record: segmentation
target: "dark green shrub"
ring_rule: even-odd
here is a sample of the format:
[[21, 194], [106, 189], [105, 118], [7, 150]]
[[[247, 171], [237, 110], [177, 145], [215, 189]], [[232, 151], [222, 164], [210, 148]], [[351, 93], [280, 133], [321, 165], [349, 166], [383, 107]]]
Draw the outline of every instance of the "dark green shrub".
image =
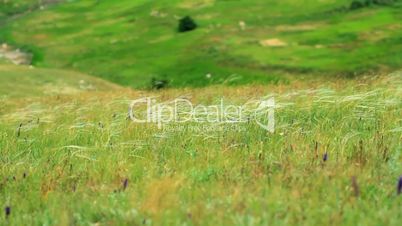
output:
[[197, 28], [197, 24], [195, 22], [191, 17], [187, 16], [179, 20], [179, 24], [178, 31], [181, 32], [186, 32], [191, 31]]
[[373, 5], [374, 0], [365, 0], [364, 4], [365, 4], [366, 7]]
[[151, 88], [154, 89], [159, 90], [167, 87], [169, 83], [169, 81], [164, 79], [160, 79], [152, 78], [151, 81]]
[[371, 4], [380, 5], [390, 5], [394, 3], [394, 0], [368, 0], [366, 1], [370, 1], [373, 3]]
[[354, 10], [359, 9], [364, 7], [375, 6], [375, 5], [380, 6], [386, 6], [391, 5], [396, 1], [394, 0], [364, 0], [366, 1], [353, 0], [350, 6], [350, 10]]
[[363, 2], [357, 1], [353, 1], [350, 6], [351, 11], [352, 10], [355, 10], [365, 7], [365, 4]]

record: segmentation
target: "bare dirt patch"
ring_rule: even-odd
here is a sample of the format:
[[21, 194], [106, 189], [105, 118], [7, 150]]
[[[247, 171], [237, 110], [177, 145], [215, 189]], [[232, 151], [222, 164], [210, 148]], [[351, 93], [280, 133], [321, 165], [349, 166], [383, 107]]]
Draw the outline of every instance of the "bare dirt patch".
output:
[[32, 61], [32, 54], [23, 52], [19, 49], [16, 49], [12, 47], [7, 44], [3, 43], [0, 47], [0, 58], [4, 58], [14, 64], [19, 65], [30, 65]]
[[266, 47], [284, 47], [289, 45], [285, 42], [279, 39], [275, 38], [271, 39], [262, 40], [259, 42], [261, 46]]

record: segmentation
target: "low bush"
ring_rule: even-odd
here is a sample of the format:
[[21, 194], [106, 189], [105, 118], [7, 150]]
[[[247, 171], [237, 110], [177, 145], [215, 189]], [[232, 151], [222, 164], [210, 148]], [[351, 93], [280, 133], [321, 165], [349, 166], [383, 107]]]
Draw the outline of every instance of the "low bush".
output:
[[195, 22], [190, 16], [186, 16], [179, 20], [179, 24], [178, 31], [181, 32], [186, 32], [194, 30], [197, 28], [197, 24]]
[[364, 7], [366, 6], [363, 2], [359, 1], [353, 1], [350, 6], [350, 9], [353, 10], [359, 9]]
[[159, 90], [167, 87], [169, 83], [169, 81], [164, 79], [160, 79], [152, 78], [151, 81], [151, 88], [154, 89]]

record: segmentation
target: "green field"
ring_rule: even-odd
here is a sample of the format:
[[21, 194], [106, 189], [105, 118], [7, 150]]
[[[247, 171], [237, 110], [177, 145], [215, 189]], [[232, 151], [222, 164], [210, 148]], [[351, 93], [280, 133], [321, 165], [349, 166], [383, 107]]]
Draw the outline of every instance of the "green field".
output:
[[[284, 0], [280, 1], [268, 0], [68, 0], [64, 1], [42, 0], [0, 0], [0, 225], [237, 225], [344, 225], [357, 226], [400, 225], [402, 218], [402, 8], [402, 1], [377, 0], [351, 7], [351, 0]], [[252, 119], [236, 123], [195, 122], [167, 123], [159, 127], [156, 122], [142, 124], [131, 121], [127, 110], [131, 101], [150, 96], [163, 104], [181, 97], [195, 105], [213, 106], [222, 104], [249, 107], [246, 103], [275, 98], [275, 131], [268, 132]], [[177, 32], [178, 20], [188, 14], [198, 25], [198, 29], [183, 33]], [[13, 53], [33, 54], [32, 65], [13, 65]], [[155, 81], [168, 86], [156, 91]]]
[[[292, 0], [279, 1], [273, 0], [250, 0], [228, 1], [202, 0], [179, 1], [165, 0], [160, 1], [132, 0], [109, 1], [87, 0], [83, 1], [70, 1], [64, 4], [52, 5], [22, 16], [3, 27], [0, 32], [0, 40], [26, 47], [26, 50], [35, 52], [34, 64], [38, 66], [74, 69], [89, 73], [122, 85], [138, 88], [148, 87], [151, 78], [168, 79], [173, 87], [192, 86], [204, 86], [213, 84], [277, 83], [286, 80], [282, 74], [308, 74], [332, 76], [336, 75], [351, 76], [379, 71], [386, 72], [401, 68], [402, 63], [402, 34], [401, 19], [402, 3], [398, 1], [390, 6], [376, 5], [356, 10], [348, 10], [351, 1], [345, 0], [306, 1]], [[199, 29], [183, 34], [177, 33], [177, 19], [186, 15], [192, 16], [199, 25]], [[260, 43], [272, 39], [277, 39], [283, 42], [286, 46], [265, 46]], [[243, 21], [246, 27], [243, 31], [239, 25]], [[213, 76], [209, 79], [205, 78], [208, 73]]]

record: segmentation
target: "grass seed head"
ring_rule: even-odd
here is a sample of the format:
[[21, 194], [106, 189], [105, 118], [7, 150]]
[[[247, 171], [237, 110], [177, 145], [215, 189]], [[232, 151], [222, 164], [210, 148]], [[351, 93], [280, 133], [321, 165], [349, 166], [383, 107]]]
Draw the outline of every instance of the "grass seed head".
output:
[[356, 176], [353, 176], [351, 180], [352, 180], [352, 183], [353, 193], [355, 197], [358, 197], [360, 193], [359, 185], [358, 185]]

